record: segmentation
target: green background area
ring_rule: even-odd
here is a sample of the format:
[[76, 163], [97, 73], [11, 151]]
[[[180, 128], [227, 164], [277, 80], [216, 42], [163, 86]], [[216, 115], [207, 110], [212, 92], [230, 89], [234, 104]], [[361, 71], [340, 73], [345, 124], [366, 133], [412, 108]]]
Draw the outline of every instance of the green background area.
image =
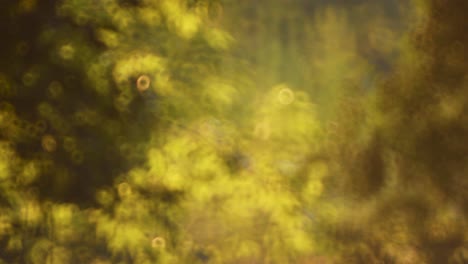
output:
[[65, 0], [59, 1], [19, 0], [0, 3], [0, 246], [0, 263], [241, 263], [302, 263], [466, 263], [468, 259], [468, 177], [468, 40], [466, 16], [468, 2], [463, 0], [368, 1], [248, 0]]

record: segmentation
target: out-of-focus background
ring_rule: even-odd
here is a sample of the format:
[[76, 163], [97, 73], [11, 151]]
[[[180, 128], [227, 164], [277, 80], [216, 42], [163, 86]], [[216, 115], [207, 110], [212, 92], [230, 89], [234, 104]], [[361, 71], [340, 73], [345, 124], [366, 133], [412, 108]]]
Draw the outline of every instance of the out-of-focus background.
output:
[[239, 0], [46, 0], [1, 1], [0, 6], [0, 187], [0, 263], [238, 263], [242, 264], [325, 263], [468, 263], [468, 200], [468, 132], [467, 23], [468, 1], [462, 0], [367, 1], [363, 0]]

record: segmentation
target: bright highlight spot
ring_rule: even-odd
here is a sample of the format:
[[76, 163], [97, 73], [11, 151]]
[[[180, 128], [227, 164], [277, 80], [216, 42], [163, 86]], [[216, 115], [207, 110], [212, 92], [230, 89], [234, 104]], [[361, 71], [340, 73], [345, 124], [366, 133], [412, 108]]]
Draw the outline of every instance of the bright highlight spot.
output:
[[158, 249], [164, 249], [165, 247], [165, 242], [164, 238], [160, 237], [156, 237], [152, 240], [151, 245], [152, 247]]
[[295, 97], [293, 92], [291, 89], [284, 87], [286, 88], [282, 88], [278, 93], [278, 102], [283, 105], [288, 105], [292, 103], [294, 101]]
[[141, 75], [137, 80], [136, 82], [137, 88], [140, 93], [142, 93], [147, 90], [150, 86], [151, 82], [150, 78], [146, 75]]

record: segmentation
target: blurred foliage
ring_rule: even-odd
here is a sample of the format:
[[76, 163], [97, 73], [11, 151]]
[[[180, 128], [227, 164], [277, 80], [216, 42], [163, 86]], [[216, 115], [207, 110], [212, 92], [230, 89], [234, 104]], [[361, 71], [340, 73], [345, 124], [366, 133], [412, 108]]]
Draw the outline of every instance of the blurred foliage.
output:
[[0, 263], [395, 263], [466, 263], [468, 256], [467, 205], [467, 67], [466, 1], [421, 0], [403, 4], [397, 1], [335, 0], [331, 1], [111, 0], [94, 1], [74, 0], [50, 1], [23, 0], [5, 2], [0, 10], [0, 28], [5, 40], [0, 47]]

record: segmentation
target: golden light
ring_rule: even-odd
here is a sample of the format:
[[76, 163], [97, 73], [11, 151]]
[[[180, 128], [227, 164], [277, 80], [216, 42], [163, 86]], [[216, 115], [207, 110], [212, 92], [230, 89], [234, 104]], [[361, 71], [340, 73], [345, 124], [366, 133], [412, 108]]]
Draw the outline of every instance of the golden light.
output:
[[293, 102], [295, 98], [294, 94], [292, 90], [288, 88], [282, 88], [278, 93], [278, 97], [277, 97], [280, 104], [284, 105], [288, 105], [292, 103]]
[[151, 246], [154, 248], [160, 249], [164, 249], [165, 247], [165, 242], [164, 238], [160, 237], [155, 237], [151, 242]]
[[137, 88], [140, 93], [142, 93], [147, 90], [150, 86], [151, 82], [150, 78], [146, 75], [141, 75], [137, 80], [136, 82]]
[[66, 44], [62, 46], [61, 46], [59, 50], [59, 54], [61, 58], [65, 60], [69, 60], [73, 58], [75, 54], [75, 48], [70, 44]]
[[123, 198], [124, 197], [128, 197], [132, 192], [131, 188], [129, 184], [125, 182], [118, 184], [118, 192], [119, 196]]

